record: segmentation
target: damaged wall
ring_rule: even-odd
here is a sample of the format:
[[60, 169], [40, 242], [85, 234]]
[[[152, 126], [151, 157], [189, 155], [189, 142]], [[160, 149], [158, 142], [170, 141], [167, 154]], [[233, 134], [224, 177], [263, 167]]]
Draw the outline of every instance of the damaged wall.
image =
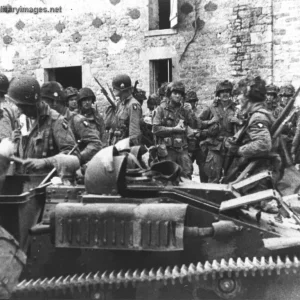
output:
[[[236, 81], [249, 73], [260, 75], [268, 81], [279, 85], [288, 82], [298, 85], [300, 81], [300, 75], [296, 72], [299, 68], [299, 41], [300, 23], [299, 19], [300, 5], [297, 0], [182, 0], [178, 0], [178, 23], [177, 32], [172, 31], [157, 35], [149, 34], [149, 25], [156, 24], [157, 20], [149, 23], [149, 14], [156, 10], [155, 1], [141, 0], [91, 0], [70, 2], [59, 0], [53, 0], [50, 5], [37, 0], [28, 0], [25, 7], [61, 7], [62, 13], [53, 14], [47, 13], [34, 14], [30, 13], [1, 13], [0, 26], [0, 70], [10, 77], [19, 73], [35, 75], [42, 84], [46, 78], [45, 68], [55, 68], [82, 65], [83, 86], [91, 87], [96, 93], [98, 99], [105, 101], [93, 77], [97, 77], [104, 83], [109, 83], [116, 74], [122, 72], [128, 73], [134, 81], [138, 79], [140, 83], [139, 87], [149, 92], [150, 78], [149, 60], [172, 58], [173, 68], [173, 78], [183, 80], [188, 87], [196, 90], [201, 101], [208, 101], [212, 99], [216, 84], [220, 80], [228, 79]], [[195, 7], [198, 18], [196, 22], [198, 29], [194, 39], [182, 57], [186, 44], [193, 38], [195, 25]], [[8, 0], [9, 4], [14, 7], [25, 6], [24, 1], [18, 0]]]

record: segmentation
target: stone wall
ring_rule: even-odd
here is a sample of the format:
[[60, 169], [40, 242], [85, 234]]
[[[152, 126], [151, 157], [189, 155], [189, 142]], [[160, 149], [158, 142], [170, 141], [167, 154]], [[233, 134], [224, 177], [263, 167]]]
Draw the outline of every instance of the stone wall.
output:
[[[32, 74], [42, 83], [48, 78], [45, 69], [72, 66], [82, 66], [83, 86], [91, 87], [105, 107], [106, 103], [93, 77], [97, 77], [104, 83], [109, 83], [116, 74], [122, 72], [130, 74], [134, 82], [137, 78], [140, 83], [139, 87], [149, 92], [150, 82], [149, 60], [172, 58], [173, 68], [173, 79], [183, 80], [188, 87], [196, 90], [201, 101], [211, 101], [217, 81], [227, 79], [235, 81], [250, 73], [260, 75], [268, 81], [280, 84], [291, 82], [296, 85], [300, 83], [299, 66], [300, 21], [298, 17], [300, 10], [299, 0], [178, 0], [178, 24], [177, 31], [163, 31], [154, 35], [149, 33], [149, 0], [78, 0], [71, 2], [64, 0], [52, 0], [50, 5], [37, 0], [28, 0], [25, 7], [61, 7], [61, 13], [42, 13], [38, 14], [26, 13], [1, 13], [0, 24], [0, 70], [11, 77], [17, 74]], [[25, 6], [24, 0], [10, 0], [10, 5], [14, 7]], [[189, 47], [185, 50], [186, 46], [192, 39]]]

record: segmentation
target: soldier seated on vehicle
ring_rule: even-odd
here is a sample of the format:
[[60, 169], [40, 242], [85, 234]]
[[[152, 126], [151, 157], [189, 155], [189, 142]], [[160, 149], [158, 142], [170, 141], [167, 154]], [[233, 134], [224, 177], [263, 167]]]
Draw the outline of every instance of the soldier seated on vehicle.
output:
[[273, 115], [276, 120], [281, 113], [283, 109], [284, 108], [280, 106], [278, 94], [279, 92], [279, 88], [275, 85], [271, 84], [267, 86], [266, 87], [266, 102], [265, 100], [266, 105], [266, 109], [272, 112]]
[[77, 96], [77, 102], [78, 106], [79, 114], [83, 115], [89, 122], [90, 126], [94, 129], [97, 130], [100, 140], [104, 142], [104, 137], [105, 129], [104, 120], [102, 116], [97, 109], [92, 106], [95, 103], [96, 99], [94, 92], [89, 88], [85, 87], [81, 89], [80, 89]]
[[131, 78], [126, 74], [120, 74], [114, 77], [112, 82], [113, 92], [116, 98], [120, 98], [115, 109], [111, 106], [107, 109], [107, 113], [110, 112], [106, 119], [106, 126], [108, 126], [110, 130], [111, 134], [110, 144], [113, 145], [119, 141], [125, 138], [130, 138], [130, 145], [139, 145], [141, 142], [141, 131], [140, 124], [142, 117], [142, 109], [140, 103], [133, 97], [132, 93], [133, 89], [132, 87]]
[[[247, 117], [246, 124], [240, 130], [242, 136], [238, 137], [241, 141], [239, 144], [235, 143], [235, 139], [229, 138], [226, 140], [225, 145], [231, 155], [235, 157], [226, 175], [227, 176], [232, 176], [230, 181], [234, 181], [243, 169], [253, 160], [259, 160], [257, 167], [251, 172], [254, 174], [267, 170], [271, 170], [274, 183], [276, 184], [279, 178], [279, 174], [281, 165], [281, 161], [280, 156], [276, 153], [272, 152], [272, 147], [273, 145], [270, 130], [274, 120], [272, 113], [265, 109], [264, 103], [266, 94], [266, 88], [265, 81], [258, 77], [239, 81], [239, 88], [240, 92], [239, 99], [242, 111]], [[265, 182], [261, 182], [253, 188], [253, 192], [267, 188]], [[268, 210], [266, 203], [262, 203], [262, 208]]]
[[68, 87], [65, 89], [66, 97], [66, 103], [69, 110], [78, 113], [78, 107], [77, 100], [78, 90], [76, 88], [72, 87]]
[[67, 103], [66, 96], [60, 84], [54, 81], [50, 81], [43, 84], [41, 88], [41, 99], [48, 104], [51, 108], [55, 110], [60, 114], [67, 120], [81, 151], [81, 164], [86, 164], [103, 146], [99, 138], [98, 132], [90, 126], [89, 122], [85, 117], [74, 112], [71, 112], [67, 106], [66, 108]]
[[188, 108], [184, 108], [185, 87], [183, 83], [178, 81], [168, 84], [167, 95], [167, 101], [158, 106], [154, 113], [153, 122], [153, 133], [156, 137], [158, 145], [158, 152], [160, 160], [170, 160], [180, 165], [182, 169], [184, 176], [191, 179], [193, 169], [191, 160], [188, 153], [188, 145], [187, 140], [188, 126], [191, 128], [196, 128], [196, 122], [192, 110]]
[[[27, 139], [21, 142], [20, 156], [26, 159], [23, 165], [27, 173], [33, 172], [48, 173], [54, 166], [53, 156], [57, 154], [66, 154], [72, 150], [74, 155], [80, 157], [80, 153], [75, 148], [76, 142], [70, 128], [67, 120], [41, 100], [40, 95], [40, 86], [37, 80], [30, 76], [17, 76], [12, 79], [9, 86], [8, 93], [9, 99], [15, 103], [19, 110], [29, 118], [34, 120]], [[15, 129], [14, 135], [21, 135], [20, 129]]]

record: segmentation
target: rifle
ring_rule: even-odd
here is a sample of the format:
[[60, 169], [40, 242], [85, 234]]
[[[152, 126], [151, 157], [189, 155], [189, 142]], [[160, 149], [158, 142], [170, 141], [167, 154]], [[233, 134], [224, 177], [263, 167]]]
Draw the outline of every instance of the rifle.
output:
[[110, 88], [108, 84], [107, 85], [107, 86], [109, 90], [111, 95], [112, 95], [113, 99], [115, 102], [116, 104], [117, 100], [118, 99], [116, 99], [112, 89]]
[[[270, 132], [272, 139], [273, 140], [279, 136], [283, 130], [286, 124], [290, 121], [297, 111], [297, 109], [292, 107], [294, 104], [296, 99], [299, 94], [300, 90], [300, 86], [294, 95], [291, 99], [290, 99], [288, 103], [281, 113], [272, 126], [270, 130]], [[241, 174], [236, 180], [235, 182], [237, 182], [245, 178], [249, 172], [250, 173], [257, 166], [258, 162], [258, 160], [257, 160], [250, 162], [243, 172]], [[238, 164], [229, 174], [224, 178], [223, 182], [227, 183], [230, 182], [231, 178], [237, 173], [240, 167]], [[284, 152], [285, 156], [285, 159], [289, 162], [288, 157], [286, 152]], [[283, 144], [281, 141], [281, 146], [282, 148]]]
[[104, 95], [113, 108], [114, 109], [116, 109], [116, 105], [113, 101], [109, 96], [107, 91], [106, 90], [100, 83], [97, 79], [98, 78], [94, 77], [95, 80], [100, 87], [101, 89], [101, 91]]

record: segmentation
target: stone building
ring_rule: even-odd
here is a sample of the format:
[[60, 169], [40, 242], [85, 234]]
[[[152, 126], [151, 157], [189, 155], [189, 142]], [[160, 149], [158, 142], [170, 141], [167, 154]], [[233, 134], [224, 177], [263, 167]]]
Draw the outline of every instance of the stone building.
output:
[[[280, 85], [285, 83], [300, 84], [299, 64], [300, 50], [300, 20], [298, 16], [300, 12], [300, 0], [97, 0], [77, 0], [73, 1], [59, 0], [8, 0], [8, 4], [1, 5], [0, 32], [0, 71], [11, 77], [17, 74], [32, 74], [42, 83], [48, 80], [57, 80], [65, 86], [73, 85], [79, 88], [85, 86], [91, 87], [105, 108], [106, 103], [93, 77], [97, 77], [104, 85], [110, 84], [113, 76], [120, 72], [129, 74], [134, 81], [139, 80], [139, 87], [147, 91], [147, 95], [155, 91], [162, 82], [179, 79], [185, 82], [187, 86], [196, 90], [202, 102], [211, 101], [217, 80], [229, 79], [235, 81], [250, 73], [260, 75], [268, 81]], [[44, 13], [43, 9], [55, 11]]]

